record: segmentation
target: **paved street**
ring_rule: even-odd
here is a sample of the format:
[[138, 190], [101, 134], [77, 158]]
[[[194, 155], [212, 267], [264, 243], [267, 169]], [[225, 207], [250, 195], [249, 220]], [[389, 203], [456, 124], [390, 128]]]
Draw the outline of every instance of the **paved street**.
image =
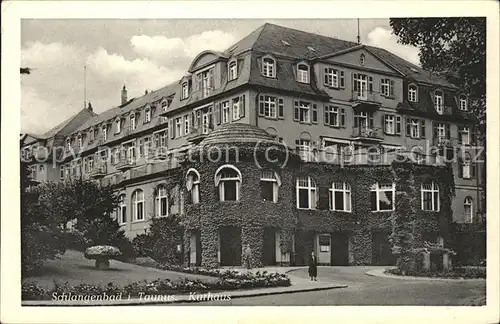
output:
[[[365, 272], [375, 267], [319, 267], [319, 281], [334, 281], [340, 284], [346, 284], [349, 288], [298, 293], [255, 297], [234, 299], [228, 302], [211, 302], [203, 303], [199, 305], [258, 305], [263, 306], [294, 305], [298, 306], [305, 305], [462, 305], [470, 300], [486, 296], [486, 281], [476, 280], [450, 281], [439, 281], [405, 280], [366, 276]], [[292, 271], [289, 275], [307, 278], [307, 269], [298, 269]]]

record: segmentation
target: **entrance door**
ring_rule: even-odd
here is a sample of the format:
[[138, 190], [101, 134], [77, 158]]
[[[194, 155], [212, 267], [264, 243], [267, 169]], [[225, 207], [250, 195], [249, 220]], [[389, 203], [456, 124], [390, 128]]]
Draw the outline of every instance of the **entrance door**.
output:
[[201, 234], [200, 230], [196, 230], [195, 235], [196, 243], [195, 241], [196, 247], [196, 266], [200, 266], [201, 264], [202, 253]]
[[394, 265], [396, 260], [392, 253], [391, 246], [389, 240], [389, 232], [374, 232], [372, 235], [372, 263], [375, 265]]
[[263, 247], [263, 264], [267, 266], [276, 265], [276, 230], [273, 228], [265, 228], [264, 230]]
[[348, 247], [349, 243], [348, 236], [346, 233], [337, 232], [332, 234], [331, 260], [331, 265], [341, 266], [345, 266], [349, 264], [349, 254]]
[[229, 226], [231, 227], [222, 227], [220, 230], [220, 266], [241, 266], [241, 254], [242, 250], [241, 243], [241, 229], [237, 227]]

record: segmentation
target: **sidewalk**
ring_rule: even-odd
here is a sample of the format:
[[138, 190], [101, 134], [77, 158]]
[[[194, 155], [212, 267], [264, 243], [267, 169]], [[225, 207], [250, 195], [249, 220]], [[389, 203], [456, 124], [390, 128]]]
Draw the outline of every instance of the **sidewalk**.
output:
[[[115, 298], [118, 300], [98, 301], [55, 301], [51, 300], [41, 301], [22, 301], [22, 306], [114, 306], [125, 305], [129, 306], [136, 305], [152, 305], [182, 303], [192, 303], [217, 300], [227, 300], [239, 298], [281, 294], [285, 294], [341, 288], [345, 288], [348, 286], [327, 281], [313, 281], [289, 274], [287, 274], [291, 280], [291, 285], [287, 287], [257, 288], [245, 290], [223, 291], [215, 292], [167, 295], [151, 295], [140, 298], [129, 298], [125, 295]], [[250, 270], [238, 268], [232, 268], [230, 269], [244, 272], [249, 271], [254, 272], [261, 271], [286, 273], [299, 268], [295, 267], [271, 267], [269, 268], [259, 268]]]

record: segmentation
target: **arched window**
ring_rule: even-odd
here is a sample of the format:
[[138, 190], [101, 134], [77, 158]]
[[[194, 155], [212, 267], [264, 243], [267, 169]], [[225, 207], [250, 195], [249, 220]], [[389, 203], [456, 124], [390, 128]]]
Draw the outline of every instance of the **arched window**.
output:
[[276, 173], [272, 171], [263, 170], [260, 177], [261, 193], [261, 198], [265, 201], [278, 202], [278, 189], [281, 184], [280, 180]]
[[237, 61], [235, 60], [233, 60], [229, 63], [228, 68], [228, 81], [229, 81], [233, 80], [237, 78]]
[[262, 75], [266, 77], [270, 77], [274, 78], [276, 75], [276, 68], [275, 61], [273, 58], [269, 57], [265, 57], [262, 61]]
[[444, 101], [443, 92], [439, 90], [436, 90], [434, 94], [434, 104], [435, 108], [438, 113], [439, 114], [443, 114], [444, 108]]
[[156, 217], [164, 217], [168, 216], [169, 211], [168, 196], [166, 187], [163, 185], [159, 185], [156, 190], [155, 195], [155, 213]]
[[303, 63], [299, 63], [297, 66], [297, 81], [301, 83], [309, 83], [309, 67], [307, 64]]
[[310, 177], [298, 177], [296, 181], [296, 192], [297, 208], [300, 209], [312, 209], [310, 210], [316, 209], [317, 201], [317, 187], [315, 181]]
[[189, 97], [189, 87], [188, 82], [183, 82], [185, 83], [182, 83], [181, 99], [185, 99]]
[[186, 188], [188, 192], [188, 196], [187, 199], [189, 203], [195, 204], [199, 203], [200, 195], [199, 197], [200, 176], [197, 170], [193, 169], [189, 169], [186, 175]]
[[416, 85], [412, 84], [410, 84], [408, 88], [408, 101], [413, 102], [417, 102], [418, 100], [418, 89]]
[[440, 211], [439, 192], [439, 188], [437, 184], [433, 181], [429, 182], [421, 183], [421, 204], [422, 210], [427, 211]]
[[123, 194], [118, 197], [118, 206], [116, 210], [116, 218], [117, 220], [120, 225], [128, 223], [127, 222], [127, 214], [126, 198], [125, 194]]
[[469, 110], [468, 109], [468, 103], [467, 96], [463, 94], [462, 93], [459, 97], [459, 104], [460, 110], [465, 111]]
[[144, 220], [145, 207], [144, 204], [144, 193], [142, 190], [138, 189], [133, 192], [132, 197], [133, 222], [134, 221], [139, 221]]
[[473, 221], [473, 199], [470, 197], [466, 197], [464, 201], [464, 216], [465, 222], [470, 223], [474, 222]]
[[390, 211], [394, 210], [395, 202], [395, 183], [376, 183], [371, 187], [370, 192], [371, 210], [376, 212], [379, 211]]
[[95, 133], [94, 129], [92, 128], [90, 128], [89, 133], [89, 141], [92, 142], [94, 141]]
[[151, 120], [151, 110], [149, 107], [145, 109], [144, 118], [144, 123], [149, 123]]
[[366, 55], [362, 54], [360, 56], [360, 62], [359, 60], [360, 64], [361, 65], [365, 65], [365, 56]]
[[335, 182], [331, 185], [329, 198], [330, 206], [330, 210], [339, 211], [351, 212], [351, 188], [349, 184], [345, 182]]
[[235, 167], [231, 165], [225, 165], [216, 170], [215, 180], [215, 184], [218, 188], [219, 198], [220, 201], [240, 201], [240, 191], [241, 183], [242, 179], [240, 171]]
[[78, 144], [78, 148], [82, 148], [83, 146], [83, 142], [82, 135], [80, 134], [78, 134], [77, 139]]

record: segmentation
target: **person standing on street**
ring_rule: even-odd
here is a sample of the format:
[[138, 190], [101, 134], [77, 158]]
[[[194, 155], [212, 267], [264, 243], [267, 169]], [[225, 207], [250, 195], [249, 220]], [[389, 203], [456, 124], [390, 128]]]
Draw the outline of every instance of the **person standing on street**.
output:
[[309, 268], [308, 270], [311, 282], [312, 280], [317, 281], [317, 259], [314, 252], [315, 251], [311, 252], [311, 255], [309, 259]]
[[243, 251], [243, 256], [244, 264], [245, 268], [250, 269], [251, 253], [251, 249], [249, 244], [245, 244]]

